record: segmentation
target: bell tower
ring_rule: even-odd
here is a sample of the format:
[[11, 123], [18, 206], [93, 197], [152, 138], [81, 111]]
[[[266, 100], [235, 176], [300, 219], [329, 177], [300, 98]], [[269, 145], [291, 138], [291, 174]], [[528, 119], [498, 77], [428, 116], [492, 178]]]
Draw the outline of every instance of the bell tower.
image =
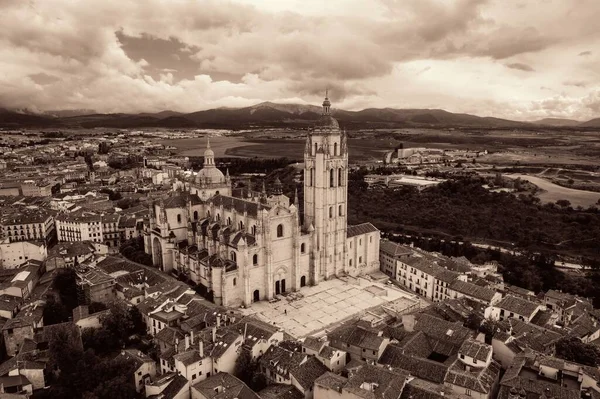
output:
[[311, 271], [312, 284], [347, 271], [346, 259], [347, 193], [348, 157], [346, 134], [341, 131], [337, 120], [331, 116], [331, 103], [326, 92], [321, 117], [307, 136], [304, 155], [305, 166], [304, 173], [304, 226], [309, 229], [314, 227], [315, 243], [313, 250], [314, 270]]

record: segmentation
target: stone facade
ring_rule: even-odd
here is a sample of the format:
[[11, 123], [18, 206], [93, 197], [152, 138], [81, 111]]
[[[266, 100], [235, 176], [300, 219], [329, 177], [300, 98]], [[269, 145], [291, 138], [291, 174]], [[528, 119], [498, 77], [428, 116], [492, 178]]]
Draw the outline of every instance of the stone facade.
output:
[[145, 224], [145, 251], [152, 255], [154, 264], [166, 272], [175, 271], [206, 288], [206, 293], [211, 293], [215, 303], [227, 306], [249, 305], [255, 301], [272, 299], [276, 295], [297, 290], [304, 285], [316, 285], [321, 281], [343, 275], [367, 274], [379, 270], [379, 231], [369, 223], [347, 227], [347, 191], [348, 153], [346, 136], [330, 113], [330, 101], [326, 98], [323, 104], [323, 115], [308, 135], [304, 155], [304, 216], [300, 215], [297, 196], [293, 203], [282, 193], [281, 184], [277, 181], [269, 197], [265, 189], [243, 198], [231, 197], [231, 182], [228, 173], [224, 174], [216, 168], [210, 143], [204, 155], [204, 166], [192, 180], [178, 182], [172, 196], [151, 204], [149, 218]]

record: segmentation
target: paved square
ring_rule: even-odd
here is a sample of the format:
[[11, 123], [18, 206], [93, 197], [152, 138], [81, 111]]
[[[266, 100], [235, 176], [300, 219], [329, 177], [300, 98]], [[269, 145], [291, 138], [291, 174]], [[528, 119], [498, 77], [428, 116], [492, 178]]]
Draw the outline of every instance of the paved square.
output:
[[366, 310], [376, 308], [383, 305], [392, 306], [395, 310], [400, 311], [414, 305], [412, 298], [417, 298], [413, 294], [401, 290], [395, 286], [379, 283], [362, 278], [350, 278], [334, 279], [321, 282], [318, 286], [304, 287], [293, 295], [285, 296], [276, 296], [279, 301], [271, 303], [263, 301], [252, 304], [251, 308], [240, 310], [247, 315], [253, 315], [267, 322], [280, 327], [295, 338], [301, 338], [317, 332], [350, 318], [358, 316]]

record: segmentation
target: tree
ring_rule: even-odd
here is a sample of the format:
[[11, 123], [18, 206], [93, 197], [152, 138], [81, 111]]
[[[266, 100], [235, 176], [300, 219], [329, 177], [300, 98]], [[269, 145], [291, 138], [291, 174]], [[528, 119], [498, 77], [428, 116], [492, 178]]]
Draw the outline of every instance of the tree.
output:
[[483, 319], [476, 313], [471, 313], [467, 318], [467, 319], [464, 324], [464, 326], [472, 330], [479, 331], [482, 325]]
[[77, 277], [75, 271], [71, 269], [61, 269], [54, 279], [53, 284], [54, 288], [58, 291], [61, 302], [69, 312], [79, 305], [78, 294], [78, 290], [76, 281]]
[[592, 344], [588, 344], [584, 343], [579, 339], [575, 337], [566, 337], [558, 340], [555, 347], [556, 349], [556, 356], [566, 360], [575, 362], [593, 367], [600, 366], [600, 348], [599, 348]]
[[562, 208], [566, 208], [570, 206], [571, 206], [571, 204], [569, 200], [563, 199], [559, 199], [561, 200], [557, 200], [556, 203], [558, 205]]
[[46, 304], [43, 310], [43, 317], [44, 325], [49, 325], [56, 324], [68, 321], [72, 314], [64, 305], [56, 301], [55, 296], [49, 295], [46, 300]]

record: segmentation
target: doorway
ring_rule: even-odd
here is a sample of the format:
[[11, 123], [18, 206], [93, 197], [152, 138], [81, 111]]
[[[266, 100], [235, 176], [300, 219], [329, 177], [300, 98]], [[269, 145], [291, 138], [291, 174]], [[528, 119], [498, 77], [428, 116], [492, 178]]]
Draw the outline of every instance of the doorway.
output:
[[260, 301], [260, 295], [259, 290], [255, 290], [253, 294], [253, 302], [257, 302]]
[[275, 286], [275, 294], [278, 295], [281, 293], [280, 288], [280, 281], [276, 281]]

